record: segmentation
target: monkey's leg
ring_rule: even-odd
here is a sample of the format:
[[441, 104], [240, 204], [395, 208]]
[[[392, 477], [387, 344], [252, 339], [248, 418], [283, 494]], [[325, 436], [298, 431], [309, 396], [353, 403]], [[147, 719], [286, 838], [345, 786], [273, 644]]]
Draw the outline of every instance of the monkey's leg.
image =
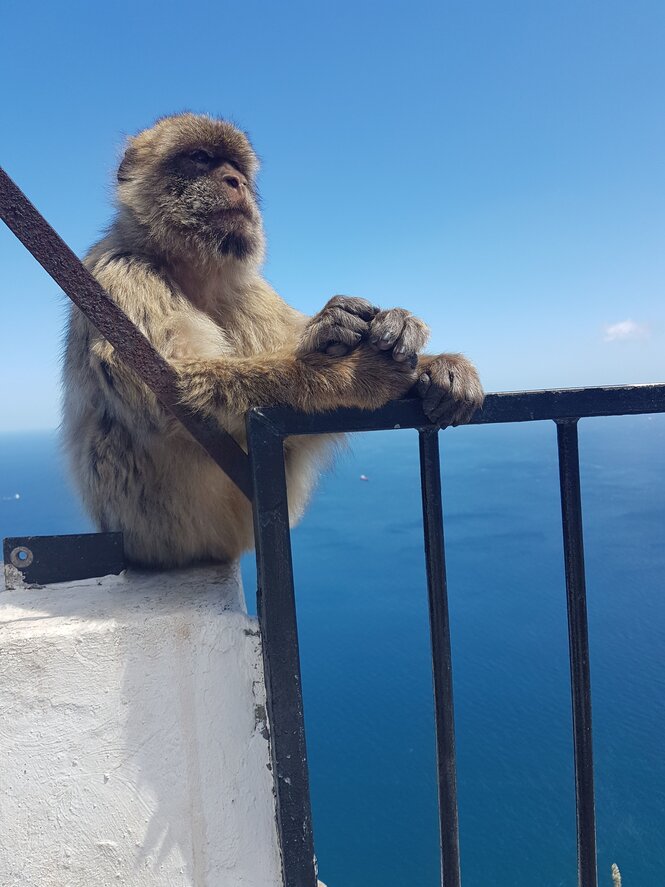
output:
[[415, 391], [423, 400], [423, 408], [429, 420], [442, 426], [465, 424], [469, 421], [477, 409], [481, 407], [484, 399], [484, 392], [476, 368], [463, 354], [442, 354], [440, 355], [424, 355], [419, 358], [417, 370], [419, 376]]

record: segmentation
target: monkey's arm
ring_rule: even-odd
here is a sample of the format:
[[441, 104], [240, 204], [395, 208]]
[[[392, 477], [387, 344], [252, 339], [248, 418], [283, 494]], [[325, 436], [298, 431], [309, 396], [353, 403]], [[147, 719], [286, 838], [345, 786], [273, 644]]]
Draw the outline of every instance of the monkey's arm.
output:
[[307, 323], [298, 347], [298, 353], [312, 351], [335, 355], [345, 355], [363, 341], [368, 341], [369, 347], [391, 356], [394, 361], [417, 367], [418, 383], [414, 392], [422, 397], [424, 410], [430, 420], [441, 425], [456, 425], [468, 422], [475, 411], [482, 405], [484, 395], [476, 368], [461, 354], [425, 355], [417, 356], [427, 340], [430, 331], [424, 323], [404, 309], [396, 308], [382, 311], [363, 299], [336, 296], [327, 303], [322, 310]]
[[223, 358], [212, 360], [181, 360], [172, 362], [179, 375], [182, 402], [191, 408], [223, 418], [224, 414], [239, 415], [256, 406], [285, 405], [307, 413], [321, 412], [341, 407], [375, 409], [394, 399], [404, 395], [413, 387], [417, 377], [414, 369], [362, 346], [345, 356], [336, 358], [320, 352], [297, 356], [289, 349], [243, 358]]
[[[224, 424], [236, 428], [238, 418], [254, 406], [283, 404], [307, 412], [319, 412], [345, 406], [372, 409], [406, 393], [417, 379], [413, 366], [392, 361], [388, 356], [364, 347], [342, 357], [296, 350], [295, 345], [244, 357], [230, 356], [207, 358], [180, 355], [174, 345], [173, 331], [192, 308], [150, 265], [139, 260], [99, 256], [92, 271], [114, 299], [179, 373], [182, 402], [193, 409], [213, 414]], [[161, 407], [154, 396], [122, 361], [108, 342], [93, 331], [88, 338], [90, 361], [105, 399], [112, 411], [136, 427], [137, 420], [147, 429], [178, 434], [179, 426]]]

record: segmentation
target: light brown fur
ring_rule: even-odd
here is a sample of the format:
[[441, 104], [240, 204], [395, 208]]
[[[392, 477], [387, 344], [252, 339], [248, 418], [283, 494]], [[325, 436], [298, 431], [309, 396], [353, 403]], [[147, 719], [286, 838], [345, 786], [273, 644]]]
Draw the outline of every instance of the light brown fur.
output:
[[[347, 406], [372, 409], [408, 392], [416, 382], [432, 420], [463, 421], [483, 398], [473, 366], [457, 355], [416, 359], [427, 337], [427, 327], [403, 309], [381, 312], [363, 300], [335, 297], [311, 320], [285, 303], [260, 276], [263, 236], [254, 185], [258, 162], [246, 136], [227, 122], [187, 113], [163, 119], [130, 141], [118, 174], [119, 214], [105, 237], [89, 251], [85, 264], [119, 305], [179, 374], [183, 403], [214, 416], [245, 446], [244, 413], [253, 406], [285, 404], [309, 413]], [[113, 348], [74, 307], [68, 325], [64, 375], [64, 431], [73, 473], [90, 514], [101, 530], [123, 530], [128, 558], [141, 564], [168, 566], [203, 560], [232, 560], [253, 544], [251, 508], [239, 491], [117, 356]], [[291, 520], [299, 519], [333, 439], [329, 437], [289, 438], [285, 449]]]

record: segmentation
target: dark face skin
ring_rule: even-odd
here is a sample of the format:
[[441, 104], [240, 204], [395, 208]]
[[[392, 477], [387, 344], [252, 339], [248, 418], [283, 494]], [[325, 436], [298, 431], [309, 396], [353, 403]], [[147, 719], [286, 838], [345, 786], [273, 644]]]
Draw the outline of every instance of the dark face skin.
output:
[[180, 229], [184, 235], [202, 238], [208, 246], [212, 246], [218, 253], [244, 260], [260, 253], [262, 241], [261, 219], [257, 203], [258, 198], [253, 184], [238, 161], [230, 158], [219, 147], [201, 146], [176, 154], [164, 163], [164, 181], [169, 194], [166, 210], [169, 223]]
[[254, 178], [258, 167], [257, 157], [246, 135], [228, 121], [184, 112], [162, 118], [130, 140], [118, 170], [119, 201], [138, 221], [147, 235], [151, 249], [160, 249], [169, 255], [189, 258], [196, 254], [203, 258], [233, 258], [250, 265], [260, 263], [263, 253], [263, 230]]

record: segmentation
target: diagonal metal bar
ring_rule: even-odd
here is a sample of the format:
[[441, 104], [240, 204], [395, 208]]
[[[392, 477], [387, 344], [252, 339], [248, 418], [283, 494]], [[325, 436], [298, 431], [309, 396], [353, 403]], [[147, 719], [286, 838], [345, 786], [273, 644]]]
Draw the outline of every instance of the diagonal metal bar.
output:
[[591, 690], [581, 499], [577, 419], [557, 422], [557, 427], [568, 617], [572, 702], [577, 825], [578, 887], [597, 887], [597, 867], [592, 732]]
[[424, 430], [419, 433], [422, 499], [432, 655], [438, 779], [442, 887], [460, 887], [461, 881], [455, 748], [452, 665], [445, 557], [438, 432], [434, 430]]
[[165, 409], [178, 419], [247, 497], [251, 499], [248, 457], [232, 436], [216, 422], [184, 408], [179, 401], [176, 373], [106, 292], [2, 168], [0, 168], [0, 217], [47, 272], [114, 348], [122, 359], [153, 392]]

